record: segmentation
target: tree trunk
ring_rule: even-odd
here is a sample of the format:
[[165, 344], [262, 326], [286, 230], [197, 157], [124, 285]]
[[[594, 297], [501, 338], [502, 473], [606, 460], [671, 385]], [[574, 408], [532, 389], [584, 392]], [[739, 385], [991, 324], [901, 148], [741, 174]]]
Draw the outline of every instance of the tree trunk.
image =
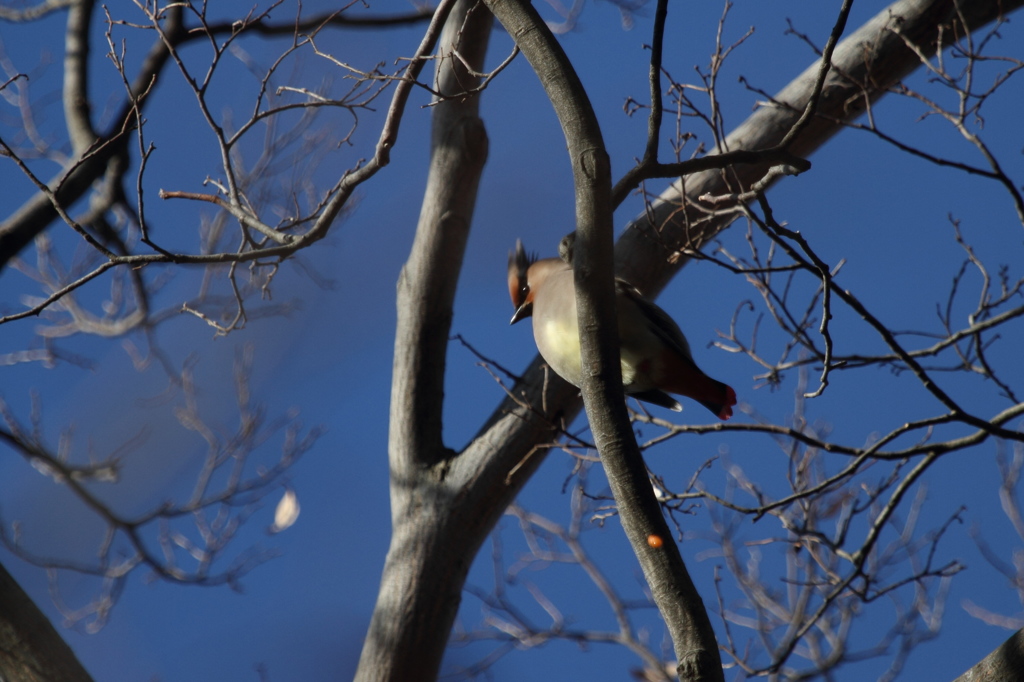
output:
[[1, 564], [0, 567], [0, 680], [7, 682], [92, 682], [92, 678], [81, 665], [70, 648], [45, 616]]
[[[455, 97], [436, 104], [433, 115], [432, 154], [427, 186], [413, 247], [399, 277], [389, 439], [391, 481], [392, 535], [377, 602], [361, 656], [356, 680], [433, 680], [437, 675], [447, 638], [459, 606], [463, 581], [483, 534], [463, 531], [454, 500], [461, 493], [447, 476], [451, 454], [442, 443], [442, 414], [445, 361], [455, 293], [487, 148], [486, 132], [478, 114], [478, 96]], [[454, 6], [446, 22], [437, 53], [442, 57], [457, 49], [475, 71], [481, 71], [492, 23], [490, 13], [464, 0]], [[437, 63], [437, 90], [445, 95], [457, 95], [478, 82], [450, 55]]]
[[[399, 311], [392, 397], [390, 457], [393, 535], [375, 609], [357, 674], [357, 680], [433, 680], [437, 673], [467, 571], [476, 552], [502, 513], [543, 459], [560, 422], [570, 422], [581, 407], [577, 390], [546, 371], [538, 356], [467, 448], [458, 454], [446, 450], [441, 442], [439, 420], [444, 356], [436, 341], [447, 332], [451, 314], [448, 281], [441, 300], [421, 285], [429, 275], [420, 268], [443, 262], [443, 268], [458, 267], [472, 209], [464, 207], [444, 218], [459, 235], [456, 258], [445, 258], [434, 231], [445, 213], [438, 207], [430, 220], [425, 207], [413, 251], [400, 282]], [[887, 27], [891, 16], [901, 16], [901, 32], [926, 46], [954, 13], [954, 0], [901, 0], [840, 44], [832, 58], [837, 70], [858, 82], [848, 83], [831, 74], [816, 117], [789, 150], [807, 156], [884, 94], [889, 86], [921, 65], [916, 55]], [[658, 292], [687, 259], [667, 260], [666, 248], [697, 248], [729, 223], [690, 223], [698, 227], [687, 232], [680, 198], [739, 191], [764, 176], [765, 167], [737, 166], [729, 172], [711, 171], [687, 176], [685, 187], [673, 184], [655, 205], [652, 222], [641, 216], [619, 241], [615, 253], [616, 271], [649, 294]], [[728, 138], [729, 149], [764, 149], [777, 145], [801, 113], [785, 106], [761, 107]], [[968, 2], [967, 24], [972, 30], [1021, 5], [1024, 0]], [[817, 62], [775, 97], [799, 109], [809, 100]], [[471, 161], [449, 149], [453, 163], [468, 163], [465, 176], [453, 167], [444, 172], [438, 165], [443, 150], [435, 148], [429, 187], [435, 187], [434, 173], [452, 173], [450, 182], [469, 183]], [[436, 326], [419, 346], [409, 342], [416, 327], [432, 323]], [[408, 307], [423, 305], [431, 314], [414, 322], [417, 313]], [[465, 186], [475, 199], [476, 183]], [[422, 371], [429, 384], [417, 384]], [[428, 356], [416, 351], [417, 347], [430, 349]]]
[[1017, 682], [1024, 679], [1024, 630], [1019, 630], [976, 665], [957, 678], [953, 682]]

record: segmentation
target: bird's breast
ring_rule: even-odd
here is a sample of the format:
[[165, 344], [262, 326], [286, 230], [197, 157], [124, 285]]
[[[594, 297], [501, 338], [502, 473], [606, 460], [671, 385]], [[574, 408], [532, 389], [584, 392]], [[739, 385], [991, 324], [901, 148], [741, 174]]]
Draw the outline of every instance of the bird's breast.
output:
[[581, 363], [578, 329], [574, 319], [569, 319], [565, 316], [558, 316], [541, 318], [535, 316], [534, 332], [536, 344], [542, 356], [550, 367], [563, 378], [576, 386], [580, 385]]

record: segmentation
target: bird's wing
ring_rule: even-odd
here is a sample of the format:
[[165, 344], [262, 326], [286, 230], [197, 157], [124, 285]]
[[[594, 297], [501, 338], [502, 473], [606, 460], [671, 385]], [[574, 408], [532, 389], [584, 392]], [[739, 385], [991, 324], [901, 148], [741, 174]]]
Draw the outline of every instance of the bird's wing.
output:
[[616, 279], [616, 286], [617, 292], [636, 305], [642, 314], [649, 330], [668, 346], [672, 348], [693, 364], [692, 354], [688, 342], [676, 322], [663, 310], [655, 304], [646, 299], [637, 289], [624, 280]]

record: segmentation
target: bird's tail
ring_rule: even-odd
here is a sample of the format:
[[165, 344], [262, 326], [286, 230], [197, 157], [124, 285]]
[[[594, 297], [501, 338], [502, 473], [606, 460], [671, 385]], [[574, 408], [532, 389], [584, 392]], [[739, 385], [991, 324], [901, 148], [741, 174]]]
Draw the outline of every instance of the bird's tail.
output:
[[688, 397], [700, 403], [722, 420], [728, 420], [733, 414], [733, 406], [737, 404], [736, 392], [730, 386], [709, 377], [699, 370], [696, 366], [692, 365], [688, 372], [675, 374], [677, 381], [672, 385], [659, 387], [668, 392]]
[[690, 395], [722, 420], [728, 420], [733, 414], [733, 406], [737, 404], [736, 394], [733, 388], [719, 381], [707, 377], [700, 391], [694, 391], [695, 395]]

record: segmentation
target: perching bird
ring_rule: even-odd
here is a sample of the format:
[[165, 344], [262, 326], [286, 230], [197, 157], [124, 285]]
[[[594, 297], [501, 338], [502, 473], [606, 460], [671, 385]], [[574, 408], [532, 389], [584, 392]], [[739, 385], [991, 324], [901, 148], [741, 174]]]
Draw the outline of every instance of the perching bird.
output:
[[[646, 299], [634, 287], [616, 278], [616, 302], [618, 310], [621, 368], [625, 392], [635, 398], [678, 411], [683, 407], [667, 393], [687, 396], [699, 402], [723, 420], [732, 416], [737, 394], [730, 386], [706, 376], [695, 364], [688, 343], [680, 329], [667, 313]], [[535, 342], [544, 360], [561, 377], [576, 386], [581, 384], [581, 358], [574, 284], [571, 266], [574, 234], [570, 234], [560, 245], [561, 258], [537, 259], [526, 254], [521, 242], [517, 239], [516, 250], [509, 255], [508, 278], [510, 295], [516, 310], [511, 320], [512, 324], [532, 315]]]

